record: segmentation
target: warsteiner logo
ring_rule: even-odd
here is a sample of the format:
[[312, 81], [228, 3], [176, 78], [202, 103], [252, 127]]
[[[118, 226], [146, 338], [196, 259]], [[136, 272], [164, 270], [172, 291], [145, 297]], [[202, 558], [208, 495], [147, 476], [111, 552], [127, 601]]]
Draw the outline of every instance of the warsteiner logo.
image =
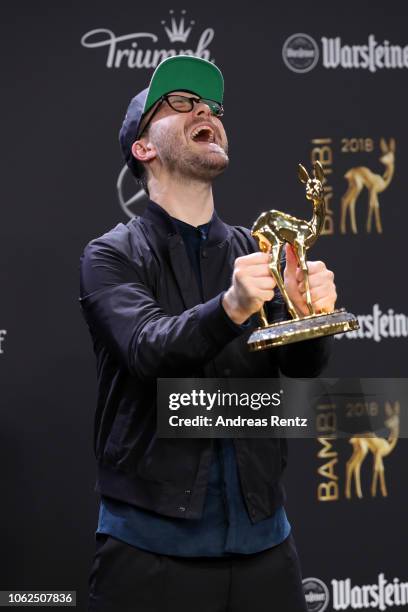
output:
[[[381, 572], [378, 576], [376, 584], [353, 585], [350, 578], [331, 580], [332, 592], [332, 610], [339, 610], [376, 609], [382, 612], [399, 607], [406, 607], [408, 603], [408, 582], [404, 582], [395, 576], [392, 581], [386, 579], [385, 574]], [[308, 612], [325, 612], [329, 603], [330, 597], [328, 588], [324, 582], [317, 578], [304, 578], [303, 585]]]
[[313, 69], [317, 63], [319, 56], [319, 50], [317, 45], [313, 38], [306, 34], [302, 34], [298, 33], [291, 36], [285, 41], [282, 52], [282, 55], [284, 62], [288, 68], [297, 73], [304, 73]]
[[359, 329], [348, 332], [335, 335], [334, 337], [336, 341], [343, 338], [348, 340], [363, 339], [368, 339], [378, 343], [385, 339], [404, 338], [408, 338], [408, 318], [407, 314], [395, 312], [393, 308], [388, 308], [386, 312], [382, 311], [379, 304], [375, 303], [372, 307], [371, 313], [365, 314], [358, 314], [357, 318], [359, 325]]
[[[146, 69], [155, 68], [160, 62], [168, 57], [182, 54], [195, 56], [211, 61], [215, 61], [210, 55], [209, 46], [214, 37], [214, 29], [209, 27], [204, 30], [196, 37], [194, 46], [185, 46], [195, 26], [195, 21], [190, 20], [187, 24], [185, 9], [181, 12], [181, 16], [178, 20], [171, 9], [169, 23], [162, 19], [163, 32], [174, 47], [168, 48], [157, 48], [156, 44], [159, 40], [159, 36], [151, 32], [136, 32], [117, 36], [112, 30], [104, 28], [94, 29], [84, 34], [81, 39], [81, 44], [87, 48], [103, 48], [107, 51], [106, 58], [106, 68], [118, 68], [125, 67], [129, 68]], [[179, 47], [180, 43], [184, 47]]]
[[338, 610], [375, 609], [383, 611], [400, 606], [406, 607], [408, 604], [408, 582], [401, 582], [397, 577], [390, 581], [386, 580], [384, 573], [380, 573], [376, 584], [360, 585], [352, 585], [350, 578], [342, 580], [337, 580], [333, 579], [331, 582], [333, 591], [333, 609]]
[[322, 67], [326, 69], [363, 69], [375, 74], [378, 70], [402, 68], [408, 68], [408, 45], [403, 46], [391, 44], [389, 40], [384, 40], [381, 44], [377, 41], [374, 34], [370, 34], [367, 41], [362, 44], [345, 44], [340, 37], [330, 38], [324, 36], [320, 38], [322, 51], [320, 54], [318, 45], [315, 40], [307, 34], [293, 34], [286, 39], [283, 46], [282, 54], [285, 65], [295, 73], [304, 73], [310, 71], [316, 66], [320, 55], [322, 59]]
[[317, 578], [306, 578], [302, 581], [308, 612], [324, 612], [327, 608], [330, 598], [328, 589], [325, 583]]

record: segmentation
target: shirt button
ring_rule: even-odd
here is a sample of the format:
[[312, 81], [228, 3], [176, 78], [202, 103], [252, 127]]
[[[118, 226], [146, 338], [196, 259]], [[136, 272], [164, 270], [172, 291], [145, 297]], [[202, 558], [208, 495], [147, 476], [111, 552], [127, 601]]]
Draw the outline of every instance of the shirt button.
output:
[[178, 509], [179, 511], [184, 512], [186, 511], [186, 508], [184, 506], [180, 506]]
[[183, 492], [187, 495], [191, 494], [191, 490], [187, 489]]
[[207, 251], [205, 250], [202, 251], [202, 256], [203, 258], [207, 258], [208, 256]]

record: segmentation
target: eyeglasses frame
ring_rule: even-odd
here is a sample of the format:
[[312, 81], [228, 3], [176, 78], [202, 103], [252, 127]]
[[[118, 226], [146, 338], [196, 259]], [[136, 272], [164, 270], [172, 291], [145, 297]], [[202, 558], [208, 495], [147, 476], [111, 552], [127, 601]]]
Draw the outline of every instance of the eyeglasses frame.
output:
[[[221, 113], [217, 114], [211, 111], [213, 115], [219, 118], [223, 116], [224, 112], [223, 105], [214, 100], [205, 98], [184, 96], [181, 94], [175, 94], [174, 92], [170, 92], [158, 98], [157, 103], [158, 103], [154, 111], [146, 124], [136, 138], [141, 138], [144, 133], [164, 101], [175, 111], [180, 113], [184, 113], [191, 112], [194, 108], [194, 103], [207, 102], [214, 102], [219, 105]], [[192, 106], [189, 110], [183, 111], [174, 108], [169, 101], [167, 97], [177, 95], [188, 99], [192, 101]], [[194, 94], [195, 93], [185, 90], [185, 93], [190, 93]]]

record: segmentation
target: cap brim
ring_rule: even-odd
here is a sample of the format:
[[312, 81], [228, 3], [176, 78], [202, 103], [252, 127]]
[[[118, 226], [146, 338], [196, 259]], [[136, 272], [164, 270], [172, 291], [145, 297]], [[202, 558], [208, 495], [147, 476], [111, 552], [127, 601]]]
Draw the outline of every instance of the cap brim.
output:
[[173, 91], [188, 91], [196, 94], [202, 98], [213, 100], [222, 104], [224, 88], [223, 76], [219, 69], [213, 64], [206, 60], [192, 56], [183, 55], [179, 55], [165, 59], [156, 69], [150, 82], [149, 89], [143, 112], [146, 113], [155, 103], [162, 96]]

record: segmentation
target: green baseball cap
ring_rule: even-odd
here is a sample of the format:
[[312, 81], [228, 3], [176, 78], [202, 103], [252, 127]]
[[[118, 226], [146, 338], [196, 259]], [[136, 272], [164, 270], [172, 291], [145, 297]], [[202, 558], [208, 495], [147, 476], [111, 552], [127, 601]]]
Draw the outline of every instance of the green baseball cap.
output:
[[212, 62], [194, 56], [182, 55], [178, 55], [166, 59], [158, 65], [151, 79], [148, 89], [148, 93], [143, 111], [143, 114], [147, 112], [161, 96], [173, 91], [188, 91], [196, 94], [202, 98], [213, 100], [222, 104], [223, 99], [224, 85], [222, 73]]

